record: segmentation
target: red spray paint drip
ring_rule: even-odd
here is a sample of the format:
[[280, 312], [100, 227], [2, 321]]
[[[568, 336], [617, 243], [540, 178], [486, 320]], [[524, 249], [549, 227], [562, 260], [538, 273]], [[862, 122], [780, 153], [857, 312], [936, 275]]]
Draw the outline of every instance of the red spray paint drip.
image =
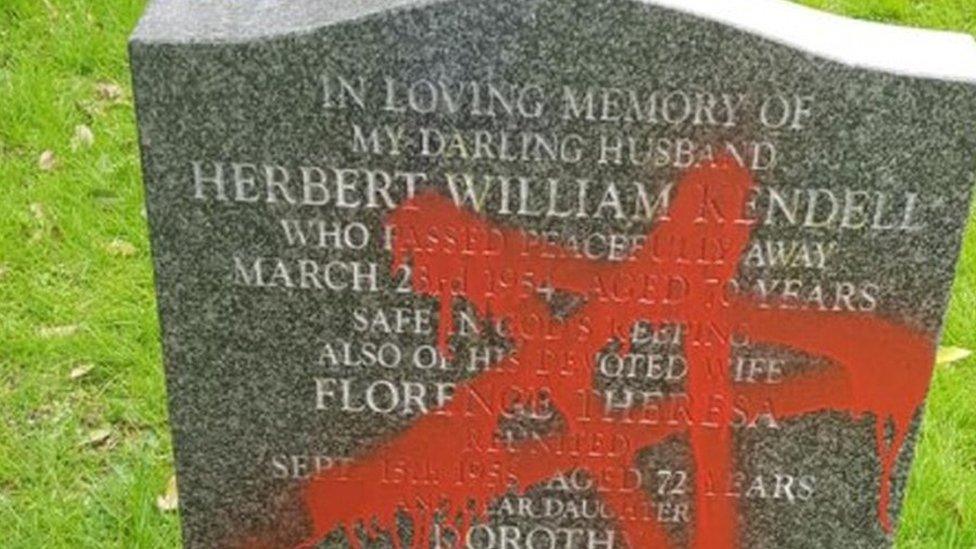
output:
[[[496, 227], [436, 194], [421, 194], [392, 212], [388, 222], [395, 232], [393, 267], [413, 264], [413, 291], [440, 298], [438, 345], [446, 357], [453, 328], [452, 300], [462, 297], [481, 315], [498, 319], [549, 318], [544, 334], [512, 330], [513, 353], [458, 387], [451, 403], [416, 420], [405, 431], [360, 455], [349, 465], [322, 473], [307, 484], [306, 502], [313, 528], [306, 547], [340, 528], [354, 548], [362, 547], [354, 529], [360, 524], [371, 537], [385, 532], [396, 546], [427, 547], [437, 515], [463, 539], [474, 521], [484, 519], [490, 503], [513, 490], [521, 491], [574, 468], [599, 473], [632, 466], [638, 452], [675, 434], [687, 433], [692, 450], [695, 480], [693, 547], [702, 548], [734, 547], [738, 542], [736, 499], [709, 492], [712, 486], [727, 486], [733, 472], [732, 425], [734, 406], [773, 411], [776, 418], [785, 419], [831, 410], [848, 412], [855, 419], [869, 412], [876, 418], [876, 449], [880, 463], [877, 516], [881, 526], [890, 533], [891, 474], [915, 413], [923, 401], [933, 364], [934, 346], [928, 336], [871, 314], [789, 310], [743, 296], [727, 296], [722, 291], [735, 275], [753, 226], [742, 219], [753, 180], [748, 171], [727, 157], [691, 170], [682, 179], [668, 215], [648, 236], [648, 244], [622, 264], [584, 260], [514, 229]], [[634, 450], [623, 456], [550, 454], [538, 438], [489, 455], [469, 446], [469, 439], [491, 440], [498, 427], [499, 407], [485, 406], [485, 401], [513, 386], [530, 393], [544, 390], [558, 408], [571, 411], [595, 378], [593, 357], [613, 339], [629, 349], [628, 329], [637, 322], [706, 326], [718, 334], [742, 333], [752, 343], [777, 345], [833, 361], [830, 369], [794, 376], [777, 385], [734, 384], [728, 371], [732, 343], [720, 337], [708, 341], [684, 339], [688, 373], [686, 401], [668, 397], [654, 404], [656, 417], [682, 419], [649, 425], [626, 420], [647, 411], [635, 407], [614, 417], [566, 413], [563, 429], [546, 440], [553, 445], [576, 436], [625, 436]], [[614, 482], [608, 475], [593, 474], [600, 484], [600, 496], [615, 513], [618, 527], [631, 547], [668, 547], [670, 542], [662, 527], [631, 512], [649, 503], [646, 493]], [[587, 303], [568, 319], [554, 320], [547, 303], [525, 291], [526, 280], [545, 281], [557, 289], [584, 295]], [[548, 352], [577, 357], [578, 370], [569, 375], [538, 369], [539, 359]], [[388, 480], [390, 470], [423, 470], [425, 481], [405, 485]], [[414, 534], [407, 540], [397, 538], [397, 513], [411, 517]], [[492, 480], [465, 475], [471, 465], [492, 470]], [[708, 250], [708, 262], [690, 258], [682, 250]], [[674, 296], [669, 281], [678, 281], [686, 287], [680, 298]], [[886, 435], [888, 423], [894, 427], [891, 442]], [[458, 238], [443, 238], [450, 227]]]

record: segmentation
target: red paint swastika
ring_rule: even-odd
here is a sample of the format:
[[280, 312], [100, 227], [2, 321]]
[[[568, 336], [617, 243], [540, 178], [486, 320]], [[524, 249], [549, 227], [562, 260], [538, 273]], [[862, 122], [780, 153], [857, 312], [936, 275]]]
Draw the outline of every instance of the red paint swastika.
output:
[[[680, 252], [653, 253], [647, 245], [622, 264], [578, 259], [557, 246], [541, 243], [516, 230], [497, 228], [436, 193], [421, 194], [394, 211], [387, 222], [395, 229], [394, 268], [412, 262], [414, 271], [426, 273], [426, 283], [414, 277], [413, 290], [440, 298], [439, 346], [446, 355], [448, 337], [453, 331], [452, 302], [463, 296], [480, 315], [501, 319], [532, 316], [553, 319], [548, 303], [512, 288], [502, 291], [493, 275], [504, 268], [512, 280], [547, 280], [554, 288], [585, 296], [585, 305], [566, 319], [552, 321], [540, 338], [513, 329], [514, 352], [459, 386], [453, 399], [443, 408], [424, 415], [395, 437], [368, 450], [340, 470], [332, 469], [312, 479], [306, 489], [306, 502], [313, 528], [308, 545], [341, 528], [354, 548], [361, 545], [353, 527], [362, 522], [373, 535], [386, 530], [397, 545], [426, 546], [436, 512], [459, 522], [462, 538], [474, 519], [484, 519], [488, 504], [513, 489], [522, 490], [574, 469], [596, 472], [632, 465], [638, 451], [675, 434], [686, 433], [692, 450], [695, 483], [692, 545], [700, 549], [737, 546], [736, 500], [708, 493], [708, 486], [728, 486], [734, 467], [732, 427], [736, 405], [772, 410], [776, 418], [791, 418], [826, 410], [844, 411], [855, 417], [873, 413], [881, 473], [878, 483], [878, 521], [887, 532], [893, 528], [888, 514], [892, 471], [914, 415], [924, 398], [933, 363], [934, 344], [927, 336], [876, 315], [773, 307], [746, 296], [730, 296], [723, 290], [736, 273], [753, 226], [742, 221], [752, 183], [750, 172], [727, 158], [689, 170], [680, 183], [667, 217], [650, 234], [667, 249], [712, 249], [709, 262], [690, 260]], [[648, 424], [623, 419], [636, 409], [597, 419], [570, 414], [550, 442], [582, 436], [625, 436], [634, 450], [622, 456], [545, 453], [539, 439], [525, 441], [491, 457], [498, 482], [432, 482], [406, 486], [381, 480], [389, 460], [410, 460], [442, 480], [468, 458], [485, 458], [467, 444], [470, 436], [489, 441], [498, 428], [498, 411], [479, 406], [482, 397], [512, 386], [547, 392], [554, 406], [567, 409], [594, 381], [594, 361], [580, 360], [572, 376], [537, 369], [532, 361], [553, 351], [591, 358], [615, 338], [628, 350], [630, 343], [621, 330], [639, 321], [664, 324], [711, 326], [719, 335], [742, 331], [751, 343], [777, 345], [833, 361], [830, 368], [795, 375], [776, 385], [734, 384], [728, 367], [733, 345], [728, 338], [683, 343], [688, 364], [685, 401], [667, 397], [655, 404], [655, 416], [682, 419]], [[618, 529], [631, 547], [667, 547], [670, 541], [661, 526], [632, 512], [648, 504], [646, 491], [607, 488], [599, 495], [615, 514]], [[468, 236], [467, 252], [423, 236], [433, 227]], [[412, 516], [413, 540], [397, 539], [396, 513]], [[687, 285], [684, 299], [669, 299], [667, 284], [651, 284], [676, 278]], [[503, 234], [499, 243], [469, 235]]]

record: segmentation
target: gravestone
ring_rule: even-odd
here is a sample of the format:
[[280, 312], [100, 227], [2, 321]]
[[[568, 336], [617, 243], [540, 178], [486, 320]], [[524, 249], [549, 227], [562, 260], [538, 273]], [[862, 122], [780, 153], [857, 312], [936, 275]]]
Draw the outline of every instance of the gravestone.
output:
[[259, 2], [155, 0], [134, 33], [131, 50], [185, 546], [190, 547], [468, 547], [472, 548], [747, 547], [884, 547], [895, 535], [937, 343], [968, 211], [976, 150], [976, 45], [965, 36], [850, 21], [775, 0], [441, 0], [267, 0]]

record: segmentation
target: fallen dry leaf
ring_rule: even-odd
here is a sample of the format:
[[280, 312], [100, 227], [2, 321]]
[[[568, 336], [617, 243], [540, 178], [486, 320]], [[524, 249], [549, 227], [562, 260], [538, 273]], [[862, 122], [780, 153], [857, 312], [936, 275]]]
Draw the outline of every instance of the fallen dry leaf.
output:
[[90, 119], [96, 119], [104, 115], [106, 108], [113, 104], [103, 101], [97, 97], [89, 100], [80, 100], [76, 102], [77, 107], [87, 115]]
[[122, 239], [115, 239], [106, 245], [106, 250], [112, 255], [124, 257], [129, 257], [135, 255], [137, 251], [136, 247], [132, 244]]
[[40, 203], [32, 203], [29, 207], [31, 214], [37, 222], [44, 222], [45, 216], [43, 205]]
[[962, 360], [972, 355], [972, 351], [964, 348], [947, 346], [947, 347], [940, 346], [938, 349], [936, 359], [936, 364], [943, 365], [948, 364]]
[[73, 380], [77, 380], [91, 373], [94, 369], [94, 364], [88, 363], [83, 363], [73, 368], [69, 374], [69, 379]]
[[97, 447], [107, 443], [112, 434], [111, 428], [100, 428], [88, 433], [84, 440], [78, 446], [88, 446]]
[[90, 147], [94, 142], [95, 137], [91, 128], [86, 125], [77, 125], [71, 143], [72, 148], [76, 150], [83, 147]]
[[51, 171], [55, 168], [57, 164], [57, 160], [55, 154], [52, 150], [45, 150], [40, 154], [38, 161], [38, 167], [43, 171]]
[[171, 512], [177, 509], [178, 505], [178, 493], [176, 480], [176, 476], [171, 476], [167, 484], [165, 492], [157, 497], [156, 502], [157, 508], [162, 512]]
[[123, 94], [122, 88], [118, 85], [109, 81], [103, 81], [96, 84], [96, 94], [100, 100], [115, 101], [120, 99]]
[[38, 329], [38, 335], [43, 338], [49, 339], [52, 338], [67, 337], [73, 335], [79, 331], [79, 325], [60, 325], [58, 326], [43, 326]]
[[49, 17], [52, 19], [56, 19], [59, 15], [59, 11], [51, 4], [49, 0], [43, 0], [43, 3], [48, 11]]

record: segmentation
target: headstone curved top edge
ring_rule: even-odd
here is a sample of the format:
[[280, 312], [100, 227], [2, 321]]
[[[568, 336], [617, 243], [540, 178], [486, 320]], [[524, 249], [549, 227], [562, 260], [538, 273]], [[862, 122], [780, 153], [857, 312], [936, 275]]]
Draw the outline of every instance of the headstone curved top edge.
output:
[[443, 0], [258, 0], [251, 2], [238, 2], [234, 0], [151, 0], [130, 38], [131, 42], [157, 44], [238, 43], [302, 33], [392, 10], [424, 6], [447, 1]]
[[716, 21], [749, 33], [843, 64], [905, 76], [976, 83], [976, 40], [968, 34], [903, 26], [850, 18], [811, 8], [786, 0], [639, 0], [645, 3]]
[[[842, 64], [904, 76], [976, 83], [976, 39], [965, 34], [892, 25], [843, 17], [797, 4], [788, 0], [632, 0], [724, 24], [748, 33]], [[132, 36], [133, 42], [160, 44], [234, 43], [308, 32], [327, 26], [397, 9], [428, 6], [453, 0], [265, 0], [243, 3], [231, 0], [152, 0]]]

